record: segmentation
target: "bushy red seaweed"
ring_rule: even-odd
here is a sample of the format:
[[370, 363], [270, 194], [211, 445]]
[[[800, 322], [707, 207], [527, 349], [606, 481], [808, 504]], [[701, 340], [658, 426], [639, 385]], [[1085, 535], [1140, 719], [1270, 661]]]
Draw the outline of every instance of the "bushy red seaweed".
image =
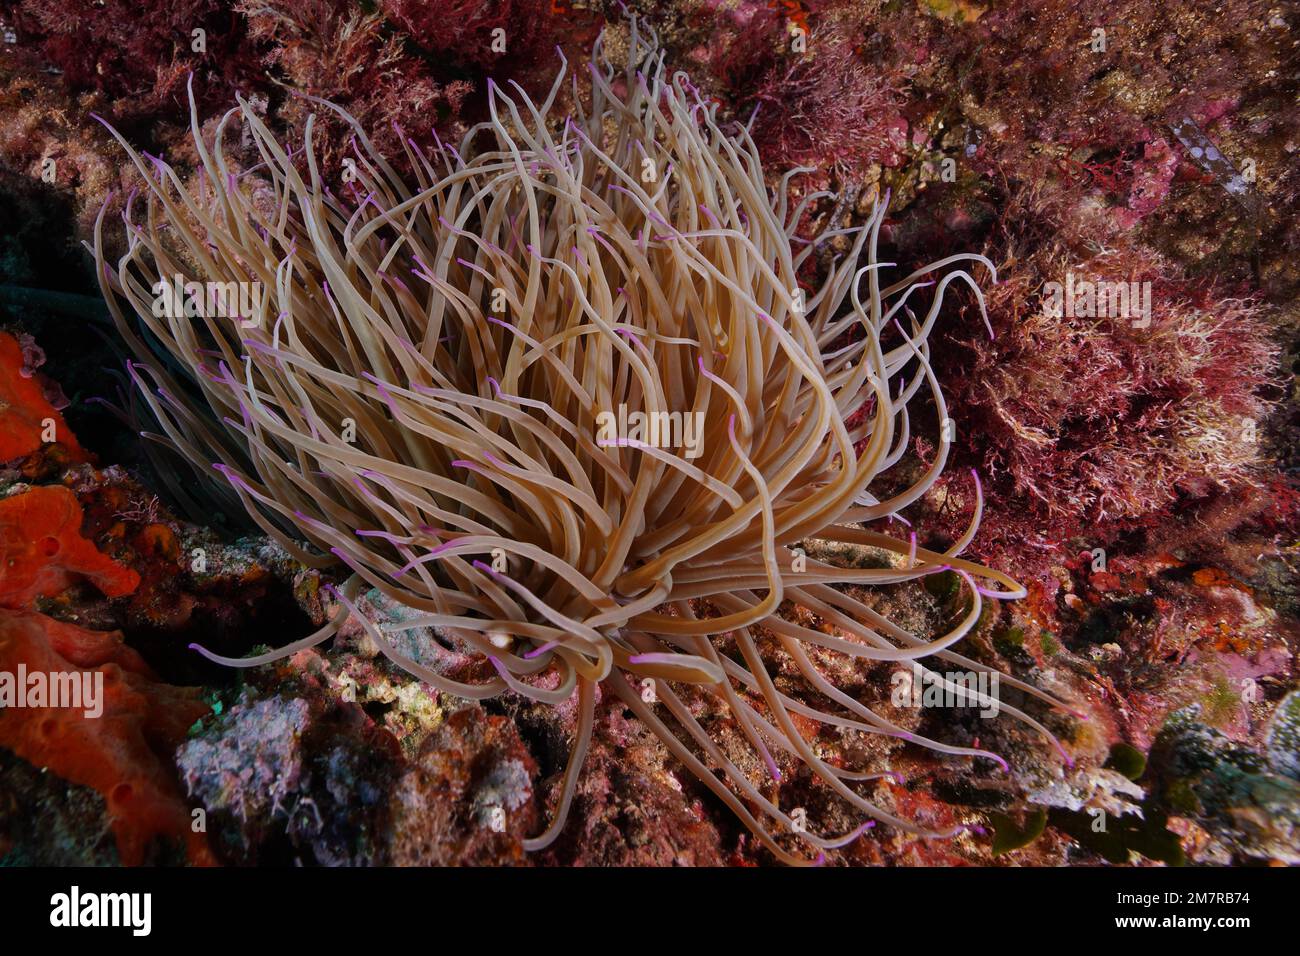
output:
[[[961, 423], [960, 446], [989, 482], [991, 504], [979, 543], [1024, 566], [1082, 536], [1094, 547], [1109, 543], [1118, 533], [1157, 525], [1194, 504], [1255, 487], [1264, 476], [1264, 433], [1278, 353], [1261, 301], [1223, 284], [1188, 277], [1158, 254], [1113, 230], [1103, 211], [1083, 201], [1074, 206], [1042, 203], [1024, 194], [1007, 216], [1049, 217], [1048, 237], [1037, 243], [1024, 241], [1036, 231], [1033, 224], [1007, 226], [1005, 245], [987, 250], [1000, 265], [1002, 282], [985, 293], [995, 339], [984, 336], [977, 317], [950, 338], [938, 357], [954, 420]], [[1150, 314], [1088, 315], [1085, 309], [1053, 309], [1046, 283], [1123, 282], [1150, 289]]]

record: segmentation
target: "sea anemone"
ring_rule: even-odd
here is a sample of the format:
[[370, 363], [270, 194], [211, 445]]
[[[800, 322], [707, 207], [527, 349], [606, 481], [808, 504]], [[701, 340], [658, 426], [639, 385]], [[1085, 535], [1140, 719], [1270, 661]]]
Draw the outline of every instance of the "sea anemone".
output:
[[[552, 824], [525, 847], [542, 849], [561, 832], [592, 734], [597, 684], [620, 700], [784, 862], [844, 844], [878, 820], [924, 836], [941, 836], [873, 805], [854, 786], [884, 775], [832, 765], [812, 750], [792, 718], [909, 740], [950, 756], [1002, 758], [911, 734], [835, 686], [816, 662], [826, 657], [908, 663], [934, 657], [985, 674], [991, 669], [952, 650], [979, 620], [985, 601], [1024, 596], [1013, 579], [960, 557], [980, 518], [943, 553], [869, 529], [918, 500], [941, 474], [950, 445], [946, 427], [909, 488], [883, 478], [910, 449], [909, 407], [929, 401], [941, 422], [947, 415], [926, 342], [953, 281], [979, 286], [955, 265], [983, 257], [957, 254], [886, 283], [876, 251], [885, 203], [861, 226], [822, 233], [814, 244], [793, 237], [818, 194], [787, 203], [792, 170], [769, 189], [748, 129], [724, 127], [684, 73], [666, 74], [662, 52], [632, 23], [626, 69], [609, 67], [597, 42], [589, 68], [590, 92], [562, 122], [551, 119], [565, 70], [542, 103], [490, 83], [490, 119], [433, 158], [406, 144], [418, 183], [404, 182], [351, 118], [358, 144], [350, 202], [332, 192], [314, 161], [311, 121], [300, 149], [289, 152], [242, 99], [204, 144], [196, 108], [190, 110], [201, 170], [189, 189], [168, 165], [121, 142], [148, 185], [143, 222], [126, 206], [129, 249], [114, 268], [103, 261], [103, 212], [94, 237], [102, 288], [120, 331], [141, 361], [129, 367], [167, 442], [210, 476], [215, 471], [251, 518], [306, 566], [349, 569], [336, 597], [344, 610], [318, 632], [270, 653], [238, 659], [203, 653], [230, 666], [258, 666], [328, 640], [353, 615], [390, 661], [442, 692], [474, 700], [511, 692], [554, 705], [578, 698], [576, 731]], [[773, 750], [789, 754], [868, 820], [847, 835], [820, 836], [781, 808], [704, 729], [687, 702], [702, 691], [727, 707], [755, 765], [780, 778]], [[960, 613], [945, 634], [917, 637], [854, 596], [853, 588], [910, 582], [944, 570], [961, 582]], [[455, 680], [398, 652], [390, 633], [429, 626], [489, 660], [494, 673], [479, 683]], [[179, 310], [165, 292], [176, 274], [191, 282], [257, 284], [252, 309], [228, 318], [192, 298]], [[799, 548], [814, 540], [890, 551], [889, 567], [838, 567]], [[236, 112], [263, 159], [258, 168], [232, 172], [221, 145]], [[848, 245], [810, 295], [796, 279], [820, 243], [839, 237]], [[356, 605], [367, 587], [417, 613], [391, 625], [367, 620]], [[771, 636], [804, 687], [779, 690], [755, 640]], [[777, 613], [783, 604], [807, 608], [827, 625], [813, 630]], [[1002, 702], [1000, 709], [1056, 740], [1030, 715]], [[1047, 693], [1004, 675], [1001, 681], [1059, 707]], [[985, 698], [936, 674], [955, 695]]]

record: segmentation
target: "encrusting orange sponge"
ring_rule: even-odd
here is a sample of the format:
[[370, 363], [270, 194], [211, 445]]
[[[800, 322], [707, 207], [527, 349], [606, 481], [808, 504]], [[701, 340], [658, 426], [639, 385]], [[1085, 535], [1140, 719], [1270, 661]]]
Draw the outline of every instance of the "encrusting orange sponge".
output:
[[53, 674], [73, 674], [80, 682], [88, 673], [101, 687], [96, 704], [103, 712], [91, 719], [83, 710], [64, 707], [0, 707], [0, 744], [34, 765], [48, 769], [64, 780], [94, 788], [104, 797], [122, 863], [135, 866], [145, 862], [147, 850], [154, 837], [185, 838], [189, 862], [200, 866], [214, 862], [203, 834], [192, 831], [190, 812], [159, 754], [172, 752], [185, 737], [187, 728], [209, 711], [196, 688], [180, 688], [157, 681], [139, 654], [122, 643], [122, 633], [93, 631], [31, 611], [0, 610], [0, 671]]
[[87, 456], [61, 414], [46, 398], [37, 375], [26, 370], [22, 347], [14, 335], [0, 331], [0, 463], [25, 457], [39, 450], [44, 443], [42, 436], [48, 422], [52, 421], [56, 438], [74, 461], [86, 461]]
[[0, 607], [20, 608], [29, 606], [38, 597], [50, 597], [66, 589], [80, 575], [90, 579], [107, 597], [119, 597], [133, 592], [139, 584], [139, 575], [99, 552], [93, 543], [81, 536], [82, 509], [74, 493], [65, 486], [36, 486], [28, 491], [0, 501]]

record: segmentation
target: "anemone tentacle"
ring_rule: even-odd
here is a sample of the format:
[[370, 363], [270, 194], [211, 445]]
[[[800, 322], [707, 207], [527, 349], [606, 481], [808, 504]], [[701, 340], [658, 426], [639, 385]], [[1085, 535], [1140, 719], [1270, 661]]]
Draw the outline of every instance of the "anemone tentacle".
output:
[[[801, 736], [791, 717], [912, 741], [951, 756], [1000, 756], [914, 736], [838, 689], [826, 675], [825, 655], [887, 662], [968, 661], [952, 650], [978, 621], [985, 602], [1025, 595], [1011, 577], [960, 557], [979, 519], [944, 553], [867, 528], [916, 502], [943, 472], [951, 442], [945, 428], [915, 482], [879, 501], [882, 479], [908, 452], [917, 405], [948, 415], [927, 342], [954, 281], [980, 289], [965, 265], [994, 269], [979, 255], [951, 257], [887, 282], [877, 251], [887, 197], [863, 225], [796, 239], [809, 199], [791, 205], [791, 174], [770, 190], [749, 131], [724, 124], [683, 73], [669, 74], [656, 44], [633, 23], [627, 64], [618, 71], [594, 50], [588, 102], [561, 123], [551, 117], [566, 73], [538, 106], [519, 88], [489, 87], [490, 120], [469, 131], [459, 148], [431, 158], [407, 142], [414, 183], [403, 180], [356, 126], [355, 177], [343, 198], [329, 189], [314, 157], [312, 121], [298, 149], [280, 143], [245, 100], [221, 119], [210, 148], [192, 108], [193, 137], [203, 173], [189, 189], [173, 169], [120, 140], [147, 185], [144, 219], [127, 212], [127, 251], [115, 265], [105, 263], [102, 212], [94, 235], [102, 288], [118, 327], [142, 363], [130, 370], [166, 441], [218, 482], [264, 531], [307, 565], [348, 569], [338, 600], [396, 665], [447, 693], [482, 699], [508, 690], [554, 704], [577, 695], [579, 720], [553, 823], [527, 847], [543, 848], [561, 831], [592, 734], [596, 684], [618, 697], [782, 860], [808, 863], [780, 834], [814, 852], [844, 844], [875, 821], [938, 836], [871, 803], [851, 785], [880, 775], [827, 764]], [[689, 693], [712, 693], [730, 712], [754, 763], [779, 779], [774, 753], [792, 756], [868, 820], [845, 836], [804, 833], [692, 714]], [[944, 634], [913, 635], [855, 596], [854, 589], [898, 584], [953, 571], [962, 589], [962, 611]], [[404, 627], [436, 626], [492, 662], [493, 676], [477, 686], [460, 683], [399, 653], [388, 636]], [[264, 292], [248, 316], [159, 313], [152, 288], [178, 274], [196, 282], [255, 282]], [[841, 568], [796, 550], [816, 539], [884, 549], [898, 558], [889, 568]], [[355, 601], [370, 587], [418, 613], [395, 627], [366, 620]], [[777, 687], [756, 642], [758, 634], [770, 635], [804, 682], [798, 695]], [[221, 146], [237, 116], [262, 159], [255, 171], [233, 172]], [[612, 416], [680, 426], [679, 443], [606, 432]], [[800, 287], [810, 255], [833, 236], [848, 245], [814, 291]], [[276, 652], [229, 664], [260, 665], [333, 636], [341, 620]], [[801, 604], [834, 626], [826, 633], [799, 625], [777, 612]], [[1008, 715], [1048, 734], [1028, 713], [1003, 705]], [[650, 679], [658, 690], [652, 704], [637, 687]]]

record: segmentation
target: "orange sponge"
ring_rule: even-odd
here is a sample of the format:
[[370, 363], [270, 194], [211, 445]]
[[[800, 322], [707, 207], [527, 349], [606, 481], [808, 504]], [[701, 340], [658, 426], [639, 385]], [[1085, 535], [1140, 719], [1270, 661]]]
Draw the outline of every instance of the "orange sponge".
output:
[[80, 535], [83, 513], [75, 495], [67, 488], [55, 485], [35, 487], [26, 492], [0, 501], [0, 607], [27, 607], [38, 597], [56, 595], [74, 582], [76, 574], [87, 577], [109, 598], [132, 593], [140, 583], [135, 571], [120, 565], [98, 551], [94, 544]]
[[189, 862], [201, 866], [215, 862], [203, 834], [192, 831], [190, 813], [163, 759], [182, 742], [189, 726], [209, 711], [196, 688], [181, 688], [158, 682], [138, 654], [123, 644], [120, 632], [95, 632], [30, 611], [0, 610], [0, 671], [17, 674], [21, 664], [26, 673], [90, 675], [92, 681], [101, 681], [99, 716], [87, 717], [85, 708], [10, 706], [0, 709], [0, 744], [38, 767], [48, 768], [60, 778], [96, 789], [104, 798], [123, 864], [142, 864], [152, 839], [161, 836], [185, 841]]
[[72, 461], [87, 461], [87, 456], [61, 414], [45, 397], [38, 377], [33, 373], [24, 374], [24, 358], [22, 348], [16, 338], [8, 333], [0, 332], [0, 462], [7, 462], [24, 457], [40, 449], [44, 443], [42, 435], [47, 420], [53, 421], [55, 438], [66, 450]]

